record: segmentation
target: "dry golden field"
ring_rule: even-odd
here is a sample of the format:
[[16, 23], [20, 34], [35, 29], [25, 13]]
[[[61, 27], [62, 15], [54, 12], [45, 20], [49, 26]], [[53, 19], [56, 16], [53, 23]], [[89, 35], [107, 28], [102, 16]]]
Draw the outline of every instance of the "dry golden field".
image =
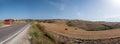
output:
[[3, 21], [0, 21], [0, 26], [2, 26], [3, 25]]
[[120, 26], [119, 28], [120, 24], [119, 22], [93, 22], [89, 21], [75, 20], [52, 20], [52, 22], [49, 20], [44, 20], [40, 21], [38, 20], [33, 22], [36, 24], [38, 24], [44, 27], [44, 31], [45, 30], [51, 33], [57, 37], [58, 38], [65, 42], [69, 42], [75, 44], [120, 44], [120, 35], [118, 34], [120, 34], [119, 30], [120, 32]]
[[14, 21], [13, 24], [19, 24], [26, 23], [26, 21], [22, 20], [16, 20], [18, 21]]
[[[64, 24], [54, 23], [39, 23], [42, 24], [44, 27], [45, 25], [46, 30], [59, 34], [72, 38], [85, 39], [102, 39], [113, 38], [120, 37], [119, 33], [120, 34], [119, 30], [120, 32], [120, 28], [116, 29], [107, 30], [101, 31], [86, 31], [82, 29], [75, 27], [68, 27], [68, 26]], [[67, 29], [67, 30], [66, 31], [66, 29]]]

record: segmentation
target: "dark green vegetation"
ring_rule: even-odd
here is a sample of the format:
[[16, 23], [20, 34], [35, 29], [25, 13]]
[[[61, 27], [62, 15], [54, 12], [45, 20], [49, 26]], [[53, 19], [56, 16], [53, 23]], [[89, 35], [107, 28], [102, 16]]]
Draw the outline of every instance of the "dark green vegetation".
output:
[[43, 20], [40, 22], [49, 23], [54, 23], [56, 21], [52, 20]]
[[77, 27], [88, 31], [95, 31], [108, 30], [118, 28], [120, 28], [120, 23], [116, 22], [94, 22], [88, 21], [76, 20], [69, 20], [69, 22], [68, 20], [66, 24], [69, 26]]

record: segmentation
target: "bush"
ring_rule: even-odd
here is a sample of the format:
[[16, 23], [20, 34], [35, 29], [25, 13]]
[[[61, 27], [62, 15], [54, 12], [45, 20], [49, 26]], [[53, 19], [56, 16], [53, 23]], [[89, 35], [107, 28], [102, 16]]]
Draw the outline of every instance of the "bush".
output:
[[72, 26], [72, 22], [70, 21], [69, 20], [66, 24], [66, 25], [71, 27]]
[[54, 23], [56, 21], [48, 20], [47, 23]]
[[56, 21], [52, 20], [39, 20], [38, 22], [50, 23], [54, 23]]

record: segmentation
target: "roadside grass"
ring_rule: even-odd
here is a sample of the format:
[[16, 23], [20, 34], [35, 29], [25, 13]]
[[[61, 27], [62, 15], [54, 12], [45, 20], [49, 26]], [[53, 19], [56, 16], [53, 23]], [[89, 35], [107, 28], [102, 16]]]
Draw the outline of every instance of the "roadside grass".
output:
[[3, 24], [2, 20], [1, 22], [0, 20], [0, 26], [4, 25]]
[[39, 24], [31, 24], [30, 31], [30, 33], [29, 33], [31, 37], [30, 41], [31, 43], [32, 44], [66, 44], [62, 42], [61, 43], [60, 39], [59, 39], [56, 37], [54, 37], [56, 36], [51, 33], [45, 30], [44, 27]]
[[32, 37], [30, 41], [31, 41], [31, 44], [53, 44], [53, 42], [49, 40], [49, 39], [45, 37], [43, 32], [40, 30], [39, 29], [37, 25], [36, 24], [32, 24], [32, 26], [30, 28], [30, 36]]
[[30, 33], [29, 33], [31, 37], [31, 38], [30, 40], [31, 44], [72, 44], [68, 42], [63, 42], [58, 38], [54, 35], [53, 34], [53, 33], [48, 32], [50, 31], [45, 30], [45, 27], [39, 24], [33, 24], [32, 22], [30, 29]]

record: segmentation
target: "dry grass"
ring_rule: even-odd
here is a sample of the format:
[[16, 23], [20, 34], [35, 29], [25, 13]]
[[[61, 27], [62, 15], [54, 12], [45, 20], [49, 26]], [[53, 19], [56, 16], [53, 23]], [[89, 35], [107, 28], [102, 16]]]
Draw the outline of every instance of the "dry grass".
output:
[[113, 29], [120, 28], [120, 23], [118, 22], [94, 22], [90, 21], [78, 20], [66, 20], [62, 19], [64, 20], [56, 19], [57, 20], [54, 19], [52, 20], [36, 20], [37, 22], [50, 23], [55, 23], [62, 24], [66, 25], [66, 24], [71, 27], [77, 27], [84, 30], [91, 31], [98, 31], [109, 30]]
[[53, 44], [53, 42], [49, 40], [49, 39], [45, 37], [43, 32], [40, 30], [39, 30], [38, 26], [37, 26], [33, 24], [32, 24], [30, 32], [30, 34], [32, 37], [30, 41], [31, 41], [31, 44]]
[[12, 23], [14, 24], [22, 24], [27, 22], [23, 20], [24, 21], [20, 20], [17, 20]]
[[2, 21], [0, 21], [0, 26], [4, 25]]
[[[62, 43], [60, 39], [58, 38], [52, 33], [46, 30], [45, 29], [42, 25], [41, 27], [41, 24], [32, 24], [30, 32], [30, 34], [32, 37], [32, 39], [30, 40], [32, 44], [61, 44]], [[64, 44], [68, 44], [66, 43], [68, 42], [64, 43]]]
[[[119, 23], [114, 23], [100, 22], [96, 22], [82, 21], [83, 22], [79, 21], [80, 22], [77, 21], [71, 22], [74, 23], [75, 26], [70, 26], [72, 27], [67, 26], [66, 23], [68, 21], [62, 20], [55, 20], [55, 22], [53, 23], [45, 23], [47, 22], [44, 23], [40, 22], [42, 23], [38, 22], [35, 21], [34, 23], [38, 25], [34, 27], [38, 27], [34, 29], [37, 29], [37, 31], [32, 34], [36, 37], [38, 38], [36, 39], [32, 40], [34, 41], [33, 44], [34, 42], [37, 43], [36, 41], [41, 42], [39, 44], [41, 43], [42, 44], [40, 39], [38, 39], [42, 37], [39, 37], [39, 35], [45, 36], [43, 37], [41, 38], [43, 39], [44, 39], [48, 41], [50, 41], [47, 43], [45, 44], [50, 44], [48, 43], [51, 42], [53, 44], [61, 43], [59, 41], [59, 39], [57, 42], [58, 37], [57, 39], [53, 34], [54, 33], [58, 34], [71, 38], [82, 39], [86, 39], [84, 40], [88, 39], [86, 40], [91, 39], [91, 40], [98, 39], [106, 39], [120, 37], [119, 33], [120, 34], [119, 30], [120, 32]], [[86, 31], [86, 29], [83, 29], [86, 28], [90, 29], [89, 28], [91, 29], [89, 30], [93, 29], [91, 30], [93, 31]], [[103, 31], [99, 31], [97, 30], [96, 32], [96, 29], [100, 29]], [[40, 25], [44, 26], [44, 27], [43, 29]], [[106, 25], [101, 25], [101, 24], [105, 24]], [[81, 28], [83, 25], [84, 28]], [[49, 36], [49, 37], [47, 37], [46, 36], [47, 33], [47, 36]], [[53, 39], [49, 39], [50, 36], [50, 38], [51, 38]], [[107, 24], [107, 29], [106, 27]], [[117, 24], [119, 25], [116, 25]], [[79, 26], [81, 27], [78, 27]], [[115, 28], [117, 29], [114, 29]], [[40, 30], [41, 29], [43, 30]], [[105, 30], [106, 29], [108, 30]]]
[[[102, 39], [111, 38], [120, 37], [119, 33], [120, 34], [119, 30], [120, 32], [120, 29], [115, 29], [102, 31], [86, 31], [82, 29], [77, 28], [76, 30], [76, 27], [69, 27], [65, 25], [61, 24], [55, 24], [51, 23], [53, 24], [47, 23], [40, 23], [45, 26], [46, 30], [59, 34], [72, 38], [75, 38], [79, 39], [77, 38], [82, 39]], [[64, 29], [68, 28], [67, 29], [67, 30]]]

